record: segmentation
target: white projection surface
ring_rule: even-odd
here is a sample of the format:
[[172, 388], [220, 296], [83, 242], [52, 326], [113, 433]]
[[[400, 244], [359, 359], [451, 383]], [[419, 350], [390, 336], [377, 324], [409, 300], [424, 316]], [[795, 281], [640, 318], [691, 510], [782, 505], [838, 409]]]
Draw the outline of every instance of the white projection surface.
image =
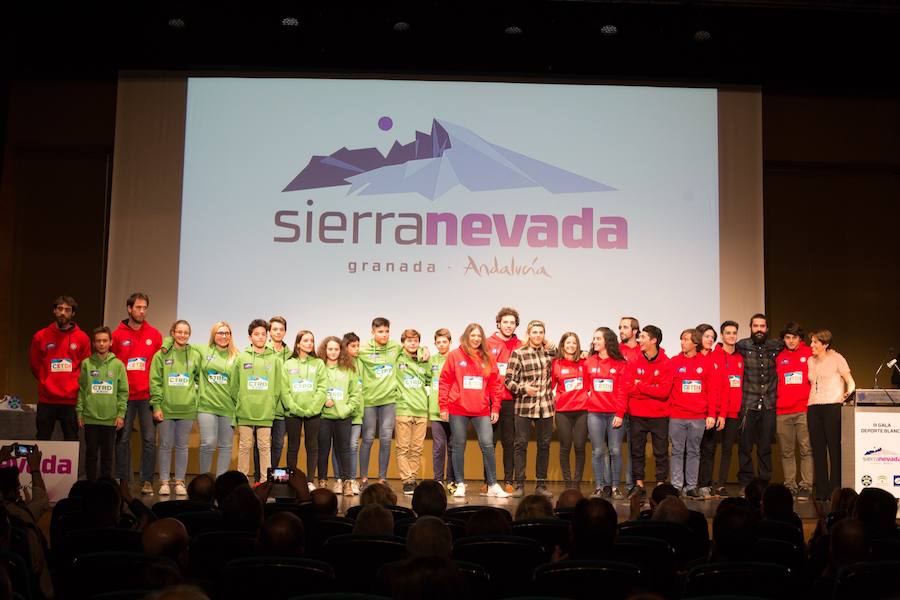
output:
[[577, 331], [585, 347], [595, 326], [616, 327], [622, 314], [662, 328], [669, 353], [678, 350], [678, 332], [702, 322], [719, 324], [719, 261], [717, 91], [712, 89], [506, 83], [258, 78], [190, 78], [188, 82], [177, 313], [192, 323], [195, 341], [203, 341], [212, 322], [231, 321], [239, 347], [246, 345], [245, 329], [251, 319], [285, 315], [291, 340], [298, 329], [311, 329], [318, 339], [352, 330], [368, 340], [372, 317], [390, 318], [395, 339], [405, 327], [418, 329], [429, 346], [434, 330], [445, 325], [454, 335], [454, 346], [467, 322], [480, 322], [490, 335], [499, 306], [514, 306], [523, 320], [543, 319], [553, 342], [565, 331]]

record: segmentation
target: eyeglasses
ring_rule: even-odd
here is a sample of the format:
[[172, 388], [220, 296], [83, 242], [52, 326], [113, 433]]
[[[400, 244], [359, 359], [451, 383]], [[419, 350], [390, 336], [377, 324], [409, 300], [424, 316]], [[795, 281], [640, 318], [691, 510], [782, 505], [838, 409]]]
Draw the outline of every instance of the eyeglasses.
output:
[[230, 336], [231, 334], [231, 332], [227, 331], [219, 331], [215, 333], [217, 334], [215, 335]]

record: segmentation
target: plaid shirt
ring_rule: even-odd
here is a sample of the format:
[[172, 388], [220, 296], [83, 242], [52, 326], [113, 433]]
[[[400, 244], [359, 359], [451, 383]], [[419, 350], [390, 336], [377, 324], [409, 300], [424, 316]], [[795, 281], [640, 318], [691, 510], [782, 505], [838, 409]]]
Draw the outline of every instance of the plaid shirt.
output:
[[777, 379], [776, 356], [784, 349], [783, 341], [776, 339], [766, 339], [763, 344], [755, 344], [750, 337], [737, 341], [736, 350], [744, 359], [744, 374], [742, 386], [742, 410], [776, 409], [777, 399]]
[[[555, 412], [555, 404], [552, 392], [551, 381], [551, 367], [556, 348], [552, 346], [548, 347], [536, 348], [527, 345], [513, 351], [508, 364], [505, 379], [505, 385], [510, 391], [514, 399], [514, 411], [516, 415], [529, 418], [544, 418], [553, 417]], [[529, 396], [525, 391], [525, 383], [530, 383], [538, 388], [538, 393], [534, 396]]]

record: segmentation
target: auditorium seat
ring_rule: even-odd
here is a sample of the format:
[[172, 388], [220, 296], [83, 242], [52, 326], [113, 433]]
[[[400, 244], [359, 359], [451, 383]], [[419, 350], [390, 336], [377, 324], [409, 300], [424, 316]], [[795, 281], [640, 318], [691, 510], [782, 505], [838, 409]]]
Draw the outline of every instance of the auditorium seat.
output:
[[538, 596], [555, 596], [562, 593], [575, 600], [594, 600], [601, 597], [605, 600], [613, 600], [624, 599], [635, 593], [647, 592], [649, 586], [643, 573], [637, 565], [611, 561], [581, 560], [565, 560], [541, 565], [534, 569], [533, 593]]
[[644, 573], [651, 590], [666, 597], [674, 597], [679, 590], [678, 568], [675, 550], [669, 543], [662, 539], [636, 536], [621, 537], [616, 541], [610, 554], [615, 561], [635, 565]]
[[135, 590], [127, 590], [103, 593], [92, 597], [90, 600], [143, 600], [149, 594], [153, 593], [153, 590], [137, 589]]
[[82, 498], [75, 498], [69, 497], [58, 500], [51, 511], [50, 532], [50, 543], [51, 547], [55, 546], [58, 541], [61, 541], [63, 535], [69, 531], [84, 527], [71, 527], [67, 530], [59, 529], [65, 525], [60, 523], [64, 516], [74, 513], [82, 513], [84, 504]]
[[211, 505], [188, 500], [169, 500], [165, 501], [159, 501], [152, 505], [151, 510], [157, 518], [162, 518], [175, 517], [181, 513], [212, 511], [213, 509]]
[[174, 562], [168, 559], [136, 553], [112, 552], [86, 554], [75, 557], [68, 571], [66, 587], [57, 594], [67, 600], [85, 600], [104, 593], [129, 590], [155, 590], [181, 582], [181, 577]]
[[[490, 577], [486, 569], [480, 565], [464, 561], [453, 561], [467, 585], [465, 600], [488, 600], [494, 597], [491, 593], [490, 584]], [[391, 583], [397, 572], [402, 570], [406, 564], [406, 559], [385, 564], [378, 572], [376, 578], [375, 592], [387, 596], [391, 596]]]
[[213, 511], [183, 512], [174, 516], [178, 520], [184, 524], [189, 536], [193, 538], [199, 535], [211, 532], [220, 531], [224, 528], [223, 518], [221, 513]]
[[267, 518], [279, 512], [290, 512], [294, 514], [299, 518], [305, 522], [309, 519], [314, 517], [315, 509], [310, 502], [298, 504], [294, 502], [272, 502], [264, 504], [264, 516]]
[[619, 524], [620, 537], [648, 537], [665, 540], [675, 551], [678, 568], [683, 568], [689, 561], [697, 559], [704, 558], [702, 547], [699, 546], [694, 534], [690, 529], [683, 525], [668, 522], [645, 520], [627, 521]]
[[757, 522], [755, 526], [757, 537], [780, 540], [799, 546], [802, 550], [805, 546], [804, 539], [802, 530], [791, 524], [785, 522], [765, 519]]
[[297, 596], [289, 600], [391, 600], [391, 598], [386, 596], [366, 593], [342, 592], [332, 592], [330, 593], [316, 594]]
[[224, 574], [226, 565], [233, 560], [255, 555], [256, 534], [249, 532], [214, 531], [201, 534], [191, 540], [188, 554], [189, 558], [188, 571], [191, 576], [200, 579], [216, 581]]
[[574, 508], [564, 508], [560, 509], [558, 508], [554, 510], [554, 515], [558, 518], [563, 519], [567, 521], [571, 521], [574, 516]]
[[[458, 539], [465, 536], [466, 522], [456, 519], [450, 519], [446, 518], [442, 520], [450, 530], [454, 542]], [[410, 528], [416, 521], [416, 519], [403, 519], [395, 522], [394, 534], [405, 539]]]
[[452, 555], [454, 559], [470, 562], [483, 566], [490, 575], [492, 589], [498, 598], [500, 594], [511, 595], [529, 593], [531, 585], [527, 574], [532, 572], [534, 568], [546, 561], [543, 547], [534, 540], [519, 536], [497, 535], [463, 537], [455, 543]]
[[141, 533], [136, 531], [112, 528], [102, 528], [100, 529], [85, 529], [73, 531], [65, 535], [59, 547], [54, 550], [59, 565], [64, 566], [69, 564], [78, 555], [112, 551], [142, 553]]
[[[394, 505], [383, 505], [385, 509], [392, 513], [395, 522], [404, 519], [417, 517], [411, 508]], [[348, 509], [345, 515], [347, 519], [355, 520], [360, 512], [364, 507], [363, 505], [356, 505]]]
[[753, 554], [753, 560], [787, 566], [791, 571], [792, 576], [797, 577], [804, 576], [806, 567], [803, 549], [795, 544], [782, 540], [763, 538], [758, 538]]
[[26, 600], [32, 600], [32, 586], [31, 575], [23, 558], [20, 556], [11, 552], [0, 552], [0, 566], [4, 567], [10, 580], [13, 592], [20, 595]]
[[856, 564], [840, 569], [836, 575], [833, 596], [833, 600], [873, 600], [889, 598], [897, 598], [900, 594], [900, 561], [875, 561]]
[[467, 523], [473, 514], [485, 508], [492, 508], [499, 511], [512, 523], [513, 519], [511, 513], [507, 510], [499, 507], [480, 505], [466, 505], [462, 506], [449, 507], [445, 512], [445, 517], [458, 519]]
[[332, 537], [325, 542], [322, 549], [322, 558], [334, 568], [337, 585], [348, 591], [368, 593], [376, 580], [377, 573], [385, 564], [403, 559], [406, 555], [405, 539], [395, 536], [385, 536], [351, 534]]
[[306, 555], [317, 558], [322, 555], [322, 547], [327, 540], [335, 536], [352, 534], [355, 523], [352, 520], [340, 517], [332, 519], [324, 519], [320, 520], [307, 516], [307, 520], [303, 521], [306, 532]]
[[793, 597], [795, 588], [792, 584], [790, 569], [785, 566], [767, 563], [749, 562], [724, 562], [704, 564], [694, 567], [687, 573], [683, 598], [695, 598], [703, 596], [728, 595], [738, 591], [741, 595], [763, 598], [769, 598], [789, 600]]
[[258, 597], [268, 600], [285, 600], [297, 595], [298, 591], [313, 593], [321, 593], [334, 589], [335, 573], [331, 566], [323, 562], [304, 558], [261, 556], [237, 559], [228, 563], [225, 570], [224, 584], [219, 598], [231, 600], [243, 600]]
[[560, 547], [562, 551], [567, 552], [569, 547], [571, 523], [562, 519], [555, 518], [551, 519], [532, 519], [513, 522], [512, 529], [512, 534], [536, 540], [544, 548], [546, 560], [550, 560], [556, 547]]

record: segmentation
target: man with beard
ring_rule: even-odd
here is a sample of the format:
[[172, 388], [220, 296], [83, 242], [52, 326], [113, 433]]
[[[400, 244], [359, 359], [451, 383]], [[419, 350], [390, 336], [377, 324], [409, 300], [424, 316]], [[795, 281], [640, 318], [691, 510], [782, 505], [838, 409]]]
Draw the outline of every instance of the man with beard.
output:
[[70, 296], [60, 296], [53, 302], [52, 313], [55, 321], [35, 334], [30, 347], [30, 364], [33, 375], [38, 381], [38, 402], [36, 418], [36, 440], [50, 440], [57, 421], [59, 422], [65, 441], [78, 441], [78, 431], [75, 408], [78, 394], [81, 362], [91, 354], [90, 338], [77, 326], [73, 319], [77, 309], [77, 302]]
[[141, 493], [147, 495], [153, 494], [152, 482], [156, 461], [156, 427], [149, 402], [150, 394], [149, 378], [151, 360], [162, 345], [162, 335], [146, 321], [146, 314], [149, 307], [149, 296], [142, 292], [134, 292], [125, 300], [128, 318], [122, 321], [112, 334], [111, 352], [125, 364], [129, 387], [129, 397], [124, 426], [118, 433], [116, 452], [116, 477], [122, 481], [130, 483], [132, 472], [131, 438], [135, 419], [139, 419], [142, 443], [140, 467]]
[[[735, 347], [744, 361], [744, 375], [742, 385], [742, 402], [740, 418], [739, 463], [738, 481], [742, 487], [757, 477], [769, 482], [772, 475], [771, 448], [776, 429], [777, 374], [776, 358], [784, 348], [783, 340], [769, 339], [767, 317], [757, 312], [750, 320], [751, 337], [740, 340]], [[752, 454], [754, 444], [757, 452], [758, 475], [755, 471]]]

